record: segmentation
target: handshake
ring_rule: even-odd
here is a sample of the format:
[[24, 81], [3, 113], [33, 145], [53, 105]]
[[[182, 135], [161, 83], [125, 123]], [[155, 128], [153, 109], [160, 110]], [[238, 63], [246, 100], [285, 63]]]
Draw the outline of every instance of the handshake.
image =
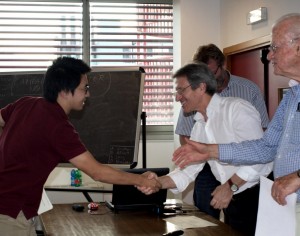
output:
[[159, 191], [162, 187], [162, 185], [159, 180], [159, 178], [156, 173], [148, 171], [142, 174], [141, 175], [146, 178], [145, 179], [146, 182], [150, 182], [152, 184], [147, 184], [139, 186], [136, 186], [137, 189], [143, 193], [147, 195], [149, 195]]
[[[218, 156], [218, 145], [214, 144], [209, 145], [200, 143], [187, 139], [186, 140], [186, 144], [180, 147], [174, 152], [172, 160], [179, 168], [183, 168], [188, 165], [201, 162], [206, 161], [212, 158], [217, 160]], [[157, 174], [153, 172], [148, 171], [142, 174], [144, 178], [141, 184], [136, 187], [138, 190], [147, 195], [149, 195], [159, 191], [161, 189], [171, 189], [178, 188], [173, 180], [169, 175], [157, 176]]]
[[147, 181], [154, 181], [153, 184], [155, 183], [155, 187], [148, 186], [146, 185], [136, 186], [138, 190], [147, 195], [149, 195], [159, 191], [161, 189], [165, 189], [176, 188], [176, 184], [175, 183], [170, 176], [165, 175], [161, 176], [158, 177], [155, 172], [146, 171], [148, 172], [143, 173], [142, 176], [145, 177]]

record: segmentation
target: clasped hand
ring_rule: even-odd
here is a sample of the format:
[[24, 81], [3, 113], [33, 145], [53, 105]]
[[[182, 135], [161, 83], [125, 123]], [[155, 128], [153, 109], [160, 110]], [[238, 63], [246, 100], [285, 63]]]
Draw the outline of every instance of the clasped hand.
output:
[[159, 181], [158, 180], [158, 176], [153, 172], [148, 171], [142, 174], [142, 176], [143, 176], [148, 180], [146, 181], [151, 181], [156, 183], [155, 188], [150, 187], [146, 186], [137, 186], [137, 189], [143, 193], [147, 195], [149, 195], [159, 191], [161, 188], [162, 187]]

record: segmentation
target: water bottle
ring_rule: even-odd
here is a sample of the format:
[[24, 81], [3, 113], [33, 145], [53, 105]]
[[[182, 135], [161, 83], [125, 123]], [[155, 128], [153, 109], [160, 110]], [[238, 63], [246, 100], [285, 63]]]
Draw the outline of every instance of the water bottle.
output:
[[82, 186], [82, 175], [80, 170], [78, 168], [76, 175], [77, 173], [76, 178], [78, 181], [78, 186]]
[[82, 180], [81, 171], [77, 169], [76, 171], [75, 169], [75, 186], [77, 187], [81, 186], [82, 182]]
[[79, 169], [80, 179], [80, 186], [82, 186], [82, 181], [83, 183], [82, 178], [82, 173]]
[[71, 186], [75, 186], [76, 173], [75, 169], [72, 169], [70, 174], [71, 176]]

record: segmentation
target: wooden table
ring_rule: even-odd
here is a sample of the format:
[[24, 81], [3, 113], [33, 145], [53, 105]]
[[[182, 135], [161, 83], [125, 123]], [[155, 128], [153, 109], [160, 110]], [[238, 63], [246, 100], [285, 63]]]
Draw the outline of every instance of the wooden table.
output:
[[[84, 212], [77, 212], [72, 209], [72, 204], [54, 204], [54, 208], [50, 211], [44, 213], [40, 216], [44, 233], [45, 235], [52, 236], [90, 236], [99, 235], [103, 236], [142, 235], [161, 235], [165, 233], [180, 229], [180, 228], [173, 224], [168, 223], [164, 220], [165, 216], [160, 216], [152, 212], [142, 211], [120, 211], [119, 213], [115, 213], [110, 210], [103, 204], [101, 204], [96, 215], [89, 214], [87, 210], [87, 204], [83, 203], [85, 207]], [[194, 236], [198, 235], [205, 236], [243, 236], [242, 234], [234, 230], [229, 226], [205, 214], [198, 211], [191, 211], [187, 214], [193, 215], [217, 224], [217, 226], [213, 226], [201, 228], [184, 229], [184, 236]]]

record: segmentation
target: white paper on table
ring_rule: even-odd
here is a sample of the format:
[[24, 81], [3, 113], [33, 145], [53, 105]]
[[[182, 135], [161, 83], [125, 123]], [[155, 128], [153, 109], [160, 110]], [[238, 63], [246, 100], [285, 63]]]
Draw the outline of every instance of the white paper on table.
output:
[[205, 227], [210, 226], [217, 226], [217, 225], [213, 223], [202, 219], [195, 216], [174, 216], [176, 217], [172, 217], [164, 219], [166, 221], [170, 223], [174, 224], [182, 229], [193, 228]]
[[255, 236], [267, 236], [265, 235], [280, 236], [285, 235], [292, 236], [296, 235], [296, 206], [297, 194], [295, 193], [288, 195], [286, 198], [287, 205], [283, 206], [279, 205], [273, 198], [271, 195], [271, 189], [274, 182], [262, 176], [260, 178], [260, 185], [259, 204], [257, 220], [256, 231]]
[[52, 209], [53, 207], [53, 206], [48, 197], [45, 190], [43, 189], [42, 197], [38, 211], [38, 215], [42, 214], [43, 213]]

